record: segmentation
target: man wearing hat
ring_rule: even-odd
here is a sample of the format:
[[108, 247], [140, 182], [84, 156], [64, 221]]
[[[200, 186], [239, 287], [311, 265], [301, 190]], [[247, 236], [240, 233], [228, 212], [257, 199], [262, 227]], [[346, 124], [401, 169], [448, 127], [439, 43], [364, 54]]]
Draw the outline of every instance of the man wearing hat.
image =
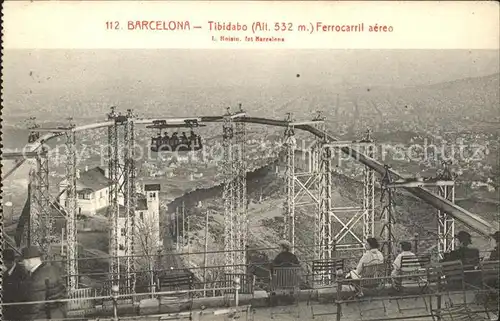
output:
[[[23, 248], [22, 252], [23, 264], [28, 273], [28, 277], [24, 285], [24, 302], [57, 300], [66, 298], [66, 291], [64, 283], [61, 278], [61, 274], [58, 268], [52, 265], [42, 262], [40, 250], [34, 246]], [[66, 302], [60, 302], [56, 303], [46, 303], [26, 304], [22, 310], [23, 320], [48, 319], [60, 319], [64, 318], [66, 313]]]
[[499, 260], [499, 250], [498, 245], [500, 238], [500, 232], [498, 231], [494, 232], [496, 233], [490, 234], [490, 235], [495, 242], [495, 246], [493, 250], [490, 253], [488, 260], [492, 261], [496, 261]]
[[[3, 303], [13, 303], [22, 301], [21, 285], [26, 275], [24, 268], [16, 262], [16, 257], [15, 252], [11, 249], [5, 249], [3, 252], [3, 260], [4, 262], [2, 278], [2, 299]], [[3, 306], [3, 316], [4, 320], [14, 320], [18, 318], [20, 305], [15, 306]]]
[[455, 236], [457, 243], [458, 248], [454, 250], [449, 253], [445, 254], [444, 261], [455, 261], [459, 260], [463, 263], [464, 267], [469, 268], [474, 267], [478, 265], [480, 261], [479, 250], [475, 248], [469, 247], [472, 243], [471, 236], [468, 232], [464, 231], [459, 231]]
[[281, 266], [282, 267], [298, 265], [300, 264], [298, 259], [295, 254], [294, 254], [290, 252], [291, 246], [291, 245], [288, 241], [284, 240], [279, 243], [281, 251], [275, 258], [273, 261], [273, 266], [277, 267]]

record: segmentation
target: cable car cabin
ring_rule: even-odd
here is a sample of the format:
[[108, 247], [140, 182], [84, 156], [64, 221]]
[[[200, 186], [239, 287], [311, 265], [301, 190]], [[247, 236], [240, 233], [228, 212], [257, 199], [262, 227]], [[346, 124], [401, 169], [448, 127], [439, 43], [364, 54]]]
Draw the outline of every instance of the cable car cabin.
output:
[[169, 152], [180, 152], [197, 151], [202, 149], [201, 136], [197, 135], [192, 132], [190, 136], [186, 136], [184, 132], [179, 136], [176, 131], [170, 138], [166, 132], [164, 136], [159, 135], [156, 137], [152, 137], [151, 142], [151, 151], [154, 152], [166, 151]]

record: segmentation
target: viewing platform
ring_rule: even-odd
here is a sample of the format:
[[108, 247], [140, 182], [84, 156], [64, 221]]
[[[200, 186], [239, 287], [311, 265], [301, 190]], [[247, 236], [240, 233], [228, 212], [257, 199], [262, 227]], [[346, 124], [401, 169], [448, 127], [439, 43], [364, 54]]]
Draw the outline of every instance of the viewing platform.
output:
[[[356, 280], [348, 279], [328, 273], [317, 274], [313, 281], [309, 280], [307, 289], [303, 288], [305, 276], [299, 273], [300, 267], [276, 268], [271, 275], [269, 286], [266, 290], [255, 290], [255, 278], [250, 277], [227, 279], [224, 287], [126, 295], [114, 293], [110, 296], [98, 298], [87, 297], [73, 303], [73, 309], [68, 316], [72, 318], [99, 319], [110, 317], [116, 320], [183, 320], [183, 318], [195, 320], [224, 320], [237, 318], [244, 320], [313, 320], [369, 320], [373, 321], [394, 320], [482, 320], [487, 321], [498, 320], [498, 261], [489, 261], [472, 270], [465, 269], [460, 261], [435, 264], [396, 276], [387, 276], [385, 272], [377, 274], [377, 269], [370, 269], [372, 275]], [[215, 295], [202, 297], [211, 293]]]
[[[270, 296], [264, 291], [257, 291], [253, 294], [240, 294], [239, 299], [239, 307], [234, 306], [234, 299], [226, 296], [201, 298], [195, 298], [192, 303], [192, 311], [175, 300], [144, 299], [136, 304], [119, 304], [118, 309], [119, 320], [189, 320], [190, 315], [193, 320], [226, 320], [230, 316], [238, 315], [240, 320], [336, 320], [338, 306], [334, 299], [336, 295], [335, 289], [326, 288], [318, 290], [299, 290], [297, 303], [287, 301], [286, 297], [281, 297], [277, 305], [270, 307]], [[340, 320], [350, 321], [365, 320], [434, 320], [429, 310], [429, 299], [437, 305], [438, 297], [420, 295], [418, 287], [412, 287], [400, 297], [391, 296], [388, 291], [383, 291], [374, 296], [361, 298], [352, 302], [341, 303], [342, 309]], [[477, 292], [470, 290], [465, 292], [466, 301], [472, 303], [468, 306], [474, 311], [482, 311], [482, 305], [475, 303]], [[113, 320], [112, 305], [99, 311], [100, 320], [104, 320], [108, 317]], [[482, 319], [476, 320], [496, 320], [498, 314], [481, 312]], [[462, 301], [463, 297], [461, 293], [454, 293], [449, 296], [457, 304]], [[68, 317], [78, 317], [82, 311], [73, 311]]]

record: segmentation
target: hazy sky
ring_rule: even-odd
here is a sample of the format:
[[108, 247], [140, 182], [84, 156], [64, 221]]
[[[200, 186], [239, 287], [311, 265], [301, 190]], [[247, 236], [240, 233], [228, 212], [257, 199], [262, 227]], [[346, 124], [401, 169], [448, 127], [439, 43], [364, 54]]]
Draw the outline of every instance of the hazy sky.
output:
[[[499, 71], [499, 52], [484, 50], [469, 51], [465, 50], [94, 50], [6, 50], [4, 58], [4, 72], [6, 89], [29, 84], [35, 77], [51, 77], [50, 81], [43, 81], [48, 86], [77, 86], [100, 83], [103, 88], [113, 86], [113, 82], [117, 80], [123, 83], [139, 80], [152, 83], [165, 84], [177, 87], [192, 86], [210, 86], [240, 84], [253, 84], [295, 81], [295, 75], [300, 72], [302, 81], [308, 83], [337, 83], [343, 80], [358, 84], [409, 85], [438, 82], [466, 77], [491, 74]], [[31, 70], [33, 77], [28, 77]]]
[[215, 92], [222, 96], [229, 91], [237, 91], [239, 95], [244, 94], [246, 87], [267, 96], [273, 96], [277, 86], [282, 92], [299, 90], [303, 88], [320, 87], [328, 91], [351, 86], [412, 86], [499, 73], [499, 51], [483, 50], [265, 50], [6, 50], [3, 63], [4, 113], [6, 117], [20, 109], [40, 108], [36, 105], [60, 104], [61, 99], [69, 103], [76, 101], [115, 102], [121, 98], [142, 96], [146, 99], [157, 100], [162, 96], [189, 98], [189, 93], [200, 92], [205, 88], [210, 95]]

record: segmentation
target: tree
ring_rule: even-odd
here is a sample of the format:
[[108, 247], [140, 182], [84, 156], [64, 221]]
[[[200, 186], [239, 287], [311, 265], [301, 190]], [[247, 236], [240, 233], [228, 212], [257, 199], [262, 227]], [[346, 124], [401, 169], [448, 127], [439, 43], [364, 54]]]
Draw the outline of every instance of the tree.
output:
[[137, 255], [136, 262], [136, 271], [147, 271], [147, 275], [149, 276], [149, 290], [152, 291], [154, 284], [154, 277], [156, 268], [155, 266], [158, 259], [159, 252], [162, 250], [162, 236], [164, 232], [160, 225], [159, 217], [150, 212], [144, 211], [145, 212], [140, 212], [139, 217], [136, 217], [135, 226], [136, 226], [135, 233], [135, 255]]

